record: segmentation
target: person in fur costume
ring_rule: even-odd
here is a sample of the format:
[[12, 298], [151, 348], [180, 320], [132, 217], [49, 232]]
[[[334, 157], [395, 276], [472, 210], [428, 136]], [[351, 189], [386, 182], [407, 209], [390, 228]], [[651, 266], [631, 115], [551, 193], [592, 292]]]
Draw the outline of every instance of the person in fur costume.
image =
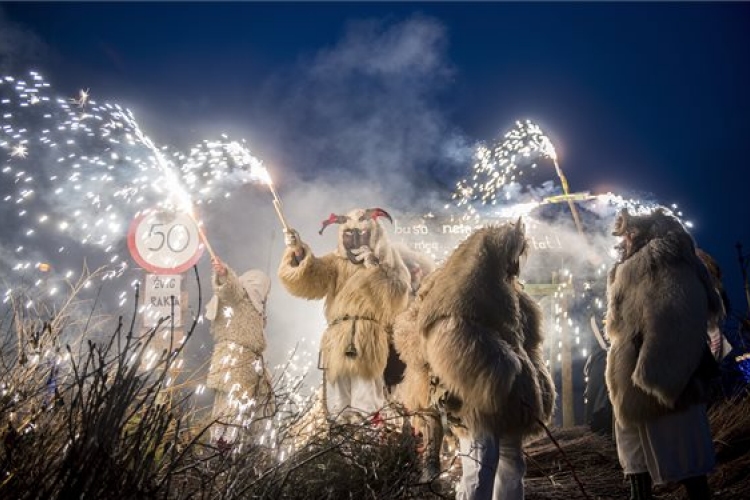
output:
[[631, 215], [625, 210], [618, 216], [613, 234], [622, 238], [619, 248], [622, 258], [613, 266], [608, 278], [607, 329], [611, 344], [607, 360], [606, 378], [615, 416], [615, 432], [620, 462], [631, 483], [631, 498], [635, 500], [650, 499], [652, 483], [681, 482], [692, 500], [711, 498], [706, 475], [713, 468], [715, 461], [712, 439], [704, 403], [706, 392], [702, 374], [713, 361], [707, 343], [707, 327], [724, 313], [720, 298], [706, 268], [696, 254], [693, 239], [676, 218], [659, 209], [647, 215]]
[[390, 214], [379, 208], [353, 210], [345, 215], [332, 214], [323, 224], [320, 235], [329, 224], [340, 224], [337, 249], [320, 257], [314, 255], [309, 246], [301, 241], [297, 232], [291, 229], [286, 235], [287, 247], [282, 257], [278, 272], [281, 282], [292, 295], [311, 300], [325, 299], [324, 311], [328, 326], [321, 339], [321, 363], [324, 370], [326, 407], [329, 418], [354, 421], [378, 411], [384, 404], [383, 375], [388, 355], [388, 331], [396, 315], [407, 306], [410, 283], [409, 273], [400, 255], [392, 246], [377, 219], [382, 216], [392, 221]]
[[266, 301], [270, 288], [270, 278], [260, 270], [252, 269], [239, 276], [218, 258], [213, 260], [213, 273], [212, 280], [214, 295], [207, 305], [206, 316], [212, 323], [212, 332], [214, 339], [214, 349], [207, 379], [207, 387], [215, 390], [212, 418], [220, 422], [211, 430], [213, 440], [232, 444], [237, 438], [238, 430], [251, 414], [269, 416], [274, 412], [274, 399], [270, 374], [264, 364], [263, 353], [267, 346], [264, 332], [265, 322]]
[[457, 499], [489, 499], [518, 500], [524, 497], [525, 462], [522, 449], [524, 439], [538, 433], [551, 416], [555, 398], [555, 389], [543, 358], [542, 343], [541, 312], [535, 301], [523, 291], [518, 279], [521, 259], [528, 247], [521, 219], [516, 223], [477, 229], [455, 250], [443, 265], [424, 280], [417, 300], [403, 320], [415, 322], [421, 337], [415, 352], [421, 351], [424, 359], [421, 368], [419, 360], [407, 360], [407, 369], [427, 370], [438, 389], [424, 385], [425, 376], [419, 378], [423, 385], [409, 392], [438, 396], [458, 435], [462, 456], [462, 476], [457, 495]]
[[404, 367], [401, 379], [393, 391], [393, 399], [401, 403], [413, 417], [412, 422], [415, 430], [422, 440], [422, 480], [426, 482], [436, 478], [440, 473], [440, 452], [443, 440], [443, 426], [439, 409], [431, 397], [430, 385], [431, 377], [421, 344], [421, 335], [416, 328], [417, 296], [422, 282], [435, 268], [435, 263], [429, 255], [404, 247], [399, 250], [409, 270], [411, 279], [410, 307], [396, 317], [393, 330], [393, 346], [398, 357], [402, 362]]
[[[435, 263], [431, 256], [425, 253], [412, 249], [407, 245], [400, 242], [392, 244], [402, 258], [409, 272], [410, 280], [409, 305], [413, 301], [422, 282], [425, 276], [432, 272], [436, 268]], [[405, 373], [406, 367], [394, 342], [394, 334], [390, 331], [389, 340], [389, 356], [384, 374], [387, 396], [394, 396], [394, 392], [396, 388], [403, 380]]]

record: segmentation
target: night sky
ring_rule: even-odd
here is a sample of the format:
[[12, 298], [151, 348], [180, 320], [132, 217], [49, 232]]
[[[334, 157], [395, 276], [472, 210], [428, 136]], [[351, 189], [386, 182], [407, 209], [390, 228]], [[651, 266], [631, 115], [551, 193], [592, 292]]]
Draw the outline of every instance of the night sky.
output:
[[[678, 203], [693, 224], [696, 241], [719, 259], [736, 310], [745, 311], [734, 244], [740, 240], [750, 252], [748, 139], [750, 108], [750, 4], [728, 3], [325, 3], [52, 3], [3, 3], [0, 7], [0, 53], [3, 69], [20, 70], [32, 62], [58, 90], [74, 96], [80, 88], [90, 88], [94, 98], [118, 101], [131, 107], [152, 135], [167, 143], [193, 143], [213, 130], [232, 130], [248, 138], [261, 158], [314, 178], [336, 161], [312, 146], [337, 135], [346, 138], [346, 129], [389, 107], [409, 110], [409, 140], [428, 150], [448, 138], [466, 144], [493, 139], [522, 117], [538, 122], [554, 141], [573, 191], [599, 192], [613, 190], [647, 194], [665, 204]], [[454, 165], [440, 167], [447, 149], [431, 153], [396, 144], [387, 136], [367, 146], [378, 149], [405, 148], [398, 169], [425, 171], [451, 186]], [[358, 54], [377, 62], [381, 57], [369, 52], [368, 40], [377, 40], [380, 52], [427, 49], [423, 57], [407, 58], [403, 68], [383, 70], [383, 79], [362, 79], [359, 74], [369, 68]], [[356, 103], [357, 113], [344, 114], [347, 121], [325, 125], [310, 96]], [[334, 61], [351, 72], [333, 79], [325, 70]], [[360, 157], [346, 152], [341, 161], [355, 170]], [[399, 54], [390, 53], [381, 60], [398, 65]], [[365, 107], [367, 95], [387, 97]], [[399, 37], [412, 37], [413, 42], [389, 42]], [[328, 77], [336, 93], [325, 93]]]

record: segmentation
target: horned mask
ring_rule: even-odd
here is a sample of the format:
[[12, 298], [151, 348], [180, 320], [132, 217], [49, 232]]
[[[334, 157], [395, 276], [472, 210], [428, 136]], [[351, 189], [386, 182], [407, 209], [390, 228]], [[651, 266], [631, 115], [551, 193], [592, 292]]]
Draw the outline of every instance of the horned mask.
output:
[[382, 228], [377, 220], [381, 216], [386, 218], [392, 223], [392, 217], [384, 210], [380, 208], [370, 208], [366, 209], [355, 209], [344, 215], [331, 214], [328, 219], [323, 221], [319, 234], [322, 234], [326, 227], [332, 224], [340, 224], [338, 242], [338, 252], [340, 256], [345, 256], [353, 263], [357, 264], [361, 262], [356, 259], [356, 255], [351, 251], [366, 247], [376, 253], [384, 236]]

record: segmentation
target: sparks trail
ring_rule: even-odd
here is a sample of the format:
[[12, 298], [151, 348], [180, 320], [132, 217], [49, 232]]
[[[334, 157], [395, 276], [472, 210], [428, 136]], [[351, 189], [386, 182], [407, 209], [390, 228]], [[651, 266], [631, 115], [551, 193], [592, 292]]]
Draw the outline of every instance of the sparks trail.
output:
[[[272, 186], [268, 172], [243, 142], [233, 141], [224, 136], [219, 140], [202, 142], [185, 153], [157, 144], [141, 128], [132, 112], [116, 103], [97, 103], [89, 89], [81, 90], [76, 98], [58, 97], [39, 73], [31, 72], [27, 78], [0, 77], [0, 174], [4, 179], [0, 188], [0, 211], [13, 229], [0, 258], [15, 273], [6, 278], [12, 284], [25, 279], [34, 279], [47, 295], [57, 289], [63, 277], [73, 276], [70, 268], [64, 269], [64, 261], [76, 260], [70, 265], [78, 265], [82, 254], [99, 260], [112, 268], [102, 279], [112, 279], [122, 276], [129, 266], [129, 259], [121, 253], [128, 225], [138, 212], [153, 208], [184, 211], [198, 219], [193, 207], [226, 198], [239, 184], [262, 183]], [[197, 220], [206, 246], [211, 248], [201, 224]], [[128, 292], [122, 291], [120, 306], [127, 301]], [[40, 271], [47, 273], [41, 280], [37, 276]]]

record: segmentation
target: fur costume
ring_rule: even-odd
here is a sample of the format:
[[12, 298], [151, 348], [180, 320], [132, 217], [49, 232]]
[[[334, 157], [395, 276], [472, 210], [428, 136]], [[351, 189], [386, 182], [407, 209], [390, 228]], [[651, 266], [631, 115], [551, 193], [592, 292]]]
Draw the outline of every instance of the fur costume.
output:
[[[206, 385], [216, 391], [214, 398], [213, 417], [229, 422], [239, 416], [239, 406], [252, 405], [245, 418], [258, 407], [262, 406], [264, 414], [272, 414], [274, 407], [271, 377], [262, 358], [267, 345], [264, 332], [265, 320], [265, 302], [270, 289], [270, 279], [260, 270], [251, 270], [238, 277], [234, 270], [227, 267], [227, 274], [221, 277], [213, 273], [214, 296], [207, 306], [206, 316], [212, 321], [212, 332], [215, 343]], [[211, 431], [215, 438], [220, 436], [226, 441], [233, 441], [236, 435], [236, 428], [217, 427]]]
[[[447, 410], [459, 418], [472, 434], [527, 437], [541, 430], [538, 421], [549, 421], [555, 398], [555, 388], [543, 360], [542, 345], [541, 311], [531, 297], [524, 292], [517, 281], [520, 268], [519, 260], [528, 248], [520, 218], [518, 223], [487, 227], [477, 230], [455, 250], [442, 267], [427, 277], [419, 292], [418, 304], [408, 314], [413, 315], [422, 338], [421, 350], [430, 369], [450, 395]], [[417, 364], [411, 369], [424, 370], [419, 359], [409, 359]], [[413, 403], [424, 404], [425, 399], [415, 399]], [[418, 387], [412, 392], [417, 393], [424, 389]]]
[[616, 223], [614, 235], [625, 237], [621, 245], [622, 259], [611, 271], [608, 280], [607, 332], [612, 342], [607, 361], [606, 379], [616, 418], [624, 425], [636, 425], [700, 402], [705, 396], [701, 381], [696, 375], [707, 351], [707, 329], [710, 322], [723, 315], [721, 300], [705, 267], [696, 255], [694, 242], [677, 219], [658, 210], [648, 215], [634, 216], [622, 211]]
[[425, 358], [423, 337], [417, 327], [418, 301], [414, 300], [408, 309], [397, 316], [394, 326], [393, 340], [395, 348], [405, 366], [403, 378], [393, 392], [393, 398], [401, 403], [412, 416], [412, 423], [417, 434], [422, 436], [423, 449], [422, 454], [422, 481], [429, 482], [441, 472], [440, 455], [444, 430], [430, 368]]
[[206, 318], [212, 321], [212, 331], [215, 342], [233, 342], [259, 354], [266, 350], [266, 339], [263, 331], [265, 324], [265, 301], [270, 289], [270, 279], [261, 270], [251, 270], [238, 277], [234, 270], [227, 267], [227, 276], [219, 277], [214, 273], [213, 277], [214, 295], [207, 305], [206, 310]]
[[431, 373], [429, 365], [425, 359], [424, 346], [424, 339], [417, 327], [417, 317], [420, 304], [414, 300], [407, 310], [397, 316], [394, 326], [394, 343], [397, 351], [406, 366], [402, 382], [396, 387], [395, 396], [409, 411], [419, 411], [429, 408], [431, 404], [430, 397], [431, 393], [430, 382]]
[[444, 431], [440, 413], [435, 401], [430, 400], [434, 392], [432, 385], [429, 366], [424, 358], [422, 337], [416, 326], [416, 316], [418, 309], [416, 297], [422, 282], [436, 267], [430, 255], [410, 249], [404, 245], [396, 245], [411, 275], [412, 291], [410, 295], [410, 307], [396, 317], [393, 329], [393, 344], [396, 352], [403, 365], [403, 376], [393, 392], [393, 398], [403, 404], [413, 416], [412, 421], [415, 430], [422, 438], [422, 482], [429, 482], [439, 475], [441, 471], [440, 455]]
[[[409, 270], [409, 274], [411, 278], [411, 288], [409, 296], [410, 305], [415, 298], [423, 279], [435, 269], [435, 263], [428, 254], [409, 248], [405, 243], [393, 243], [395, 247]], [[396, 343], [396, 331], [394, 322], [394, 328], [391, 334], [390, 352], [385, 374], [386, 386], [392, 399], [403, 402], [400, 396], [395, 393], [399, 390], [399, 386], [408, 385], [413, 378], [406, 379], [408, 368], [401, 355], [401, 350]], [[419, 332], [413, 331], [413, 324], [408, 333], [401, 328], [401, 336], [419, 336]], [[410, 342], [407, 338], [403, 342]], [[411, 407], [412, 411], [417, 408]]]
[[419, 288], [423, 280], [434, 271], [435, 267], [434, 261], [427, 255], [410, 249], [404, 246], [396, 246], [410, 271], [412, 279], [412, 293], [410, 299], [410, 306], [403, 312], [396, 317], [393, 329], [393, 341], [397, 352], [406, 366], [403, 379], [396, 390], [396, 399], [405, 405], [408, 410], [415, 411], [424, 410], [430, 406], [429, 395], [430, 373], [428, 365], [424, 357], [423, 337], [418, 330], [416, 321], [419, 306], [417, 298]]
[[[371, 379], [382, 377], [388, 354], [388, 340], [387, 329], [396, 317], [407, 305], [410, 282], [409, 272], [400, 256], [389, 243], [387, 236], [377, 220], [378, 215], [388, 215], [380, 209], [354, 209], [344, 216], [332, 214], [324, 223], [323, 228], [332, 223], [340, 224], [337, 250], [320, 257], [314, 255], [309, 246], [299, 241], [285, 249], [278, 271], [281, 282], [291, 294], [311, 300], [325, 299], [324, 311], [328, 326], [321, 340], [321, 359], [329, 381], [335, 381], [341, 377], [356, 376]], [[303, 253], [301, 260], [294, 254], [300, 247]]]

